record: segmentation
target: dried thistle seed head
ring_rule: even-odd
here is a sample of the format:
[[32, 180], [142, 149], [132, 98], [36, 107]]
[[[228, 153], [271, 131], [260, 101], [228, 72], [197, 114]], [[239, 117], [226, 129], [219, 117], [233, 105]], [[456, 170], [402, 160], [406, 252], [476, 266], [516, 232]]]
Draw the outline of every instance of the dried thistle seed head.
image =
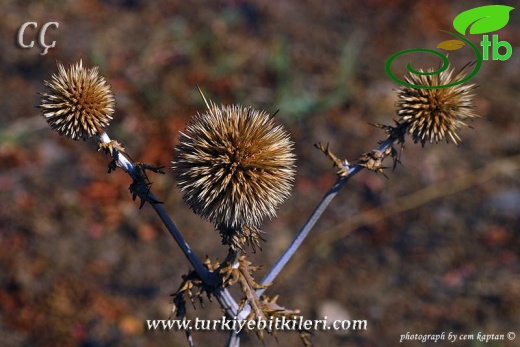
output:
[[274, 217], [278, 206], [289, 196], [295, 172], [294, 168], [295, 156], [293, 152], [293, 145], [286, 131], [279, 125], [275, 125], [271, 116], [266, 112], [237, 105], [218, 107], [210, 102], [207, 112], [195, 116], [180, 135], [179, 144], [175, 147], [176, 155], [172, 162], [174, 174], [185, 201], [194, 212], [207, 219], [228, 236], [230, 230], [235, 230], [239, 233], [244, 228], [258, 228], [265, 217]]
[[[477, 86], [461, 84], [452, 87], [433, 89], [422, 89], [403, 86], [398, 91], [398, 100], [396, 104], [397, 114], [401, 119], [401, 123], [406, 124], [408, 133], [412, 135], [414, 142], [419, 142], [423, 144], [427, 142], [437, 142], [445, 138], [448, 143], [448, 135], [455, 144], [461, 142], [457, 132], [460, 128], [467, 126], [466, 121], [478, 117], [474, 109], [472, 92]], [[457, 73], [452, 70], [446, 70], [436, 75], [421, 75], [411, 74], [406, 77], [406, 81], [414, 85], [435, 86], [446, 85], [463, 79], [466, 75], [471, 64], [468, 64]]]
[[102, 128], [108, 125], [114, 111], [114, 96], [104, 77], [99, 75], [97, 67], [89, 69], [83, 68], [81, 59], [78, 63], [72, 65], [66, 70], [62, 64], [58, 63], [58, 74], [53, 74], [50, 81], [43, 81], [48, 91], [42, 94], [42, 101], [39, 107], [50, 126], [60, 134], [75, 140], [86, 139], [99, 134]]

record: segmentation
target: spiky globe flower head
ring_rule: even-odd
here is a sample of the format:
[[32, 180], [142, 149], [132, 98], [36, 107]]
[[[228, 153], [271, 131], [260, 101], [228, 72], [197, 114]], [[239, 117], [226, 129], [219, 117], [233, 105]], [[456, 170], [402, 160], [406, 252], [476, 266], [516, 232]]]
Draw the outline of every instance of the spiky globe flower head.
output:
[[[449, 137], [457, 146], [461, 140], [457, 133], [459, 129], [468, 126], [466, 122], [479, 116], [474, 111], [472, 91], [477, 87], [473, 85], [459, 84], [451, 87], [434, 89], [422, 89], [403, 86], [398, 90], [398, 100], [396, 104], [397, 114], [400, 118], [400, 123], [407, 124], [407, 130], [415, 142], [419, 142], [423, 145], [427, 142], [437, 142], [445, 138], [448, 143]], [[405, 78], [407, 82], [414, 85], [431, 86], [441, 86], [462, 80], [467, 74], [467, 70], [472, 64], [468, 64], [456, 74], [452, 68], [435, 75], [426, 75], [410, 74]]]
[[265, 217], [275, 217], [277, 207], [289, 196], [295, 172], [294, 167], [295, 157], [292, 143], [287, 132], [280, 125], [276, 125], [268, 113], [251, 108], [234, 105], [217, 107], [214, 103], [207, 104], [209, 110], [195, 116], [179, 136], [179, 144], [175, 147], [176, 155], [172, 162], [174, 175], [185, 201], [195, 213], [209, 220], [220, 231], [224, 243], [235, 249], [242, 249], [245, 244], [258, 245], [259, 227]]
[[75, 140], [86, 139], [96, 135], [100, 135], [101, 129], [107, 126], [111, 120], [114, 109], [114, 95], [104, 77], [100, 76], [97, 67], [89, 69], [83, 68], [81, 60], [67, 69], [62, 64], [58, 63], [58, 73], [52, 75], [51, 81], [43, 81], [48, 90], [42, 96], [40, 108], [49, 125], [60, 134]]

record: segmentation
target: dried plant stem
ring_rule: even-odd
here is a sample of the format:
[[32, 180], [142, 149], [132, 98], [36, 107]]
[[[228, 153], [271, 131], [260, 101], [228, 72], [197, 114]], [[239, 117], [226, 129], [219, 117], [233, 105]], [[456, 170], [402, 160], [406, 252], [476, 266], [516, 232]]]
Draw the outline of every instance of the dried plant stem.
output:
[[[217, 274], [209, 271], [207, 269], [200, 260], [194, 253], [191, 248], [175, 225], [170, 217], [164, 208], [162, 204], [153, 202], [157, 200], [151, 191], [147, 191], [150, 204], [176, 242], [204, 283], [216, 286], [219, 279]], [[235, 317], [238, 312], [238, 305], [227, 289], [218, 289], [213, 293], [226, 312], [231, 317]], [[116, 162], [117, 166], [122, 169], [134, 179], [136, 179], [137, 171], [135, 166], [124, 153], [119, 152], [116, 148], [113, 148], [111, 155]], [[108, 144], [112, 141], [104, 131], [99, 138], [102, 143]]]
[[[355, 164], [347, 168], [348, 172], [346, 176], [340, 177], [324, 196], [290, 245], [284, 252], [277, 261], [260, 282], [261, 285], [272, 283], [296, 252], [299, 248], [311, 230], [319, 219], [330, 203], [349, 180], [352, 177], [366, 167], [359, 164]], [[383, 152], [392, 146], [394, 140], [388, 139], [379, 145], [378, 150]], [[257, 290], [257, 295], [262, 295], [266, 288], [264, 288]]]
[[235, 332], [236, 331], [230, 331], [226, 345], [226, 347], [239, 347], [240, 345], [240, 334]]
[[[185, 240], [161, 204], [150, 202], [151, 205], [167, 229], [173, 237], [191, 264], [200, 276], [205, 282], [211, 283], [210, 274], [198, 257], [193, 252], [191, 248]], [[129, 160], [127, 156], [120, 152], [116, 149], [112, 149], [111, 155], [114, 159], [119, 167], [129, 174], [133, 178], [135, 179], [136, 171], [135, 165]], [[100, 137], [100, 141], [104, 143], [110, 143], [111, 141], [105, 131]], [[151, 191], [149, 191], [148, 195], [151, 201], [157, 201], [157, 200]]]
[[[272, 283], [299, 248], [311, 230], [319, 219], [330, 203], [335, 197], [351, 176], [363, 168], [360, 166], [356, 166], [351, 170], [349, 170], [349, 175], [344, 177], [340, 177], [324, 196], [315, 209], [307, 221], [292, 242], [265, 276], [260, 283], [263, 285]], [[261, 296], [266, 289], [259, 289], [256, 294]]]
[[[259, 283], [262, 286], [272, 283], [279, 274], [296, 253], [299, 248], [311, 230], [322, 215], [330, 203], [336, 196], [344, 185], [356, 174], [367, 167], [360, 164], [356, 164], [344, 167], [347, 172], [345, 175], [339, 177], [332, 187], [328, 190], [292, 242], [275, 263]], [[378, 145], [377, 150], [383, 152], [390, 148], [394, 143], [395, 139], [389, 138]], [[251, 310], [251, 306], [247, 305], [243, 309], [239, 314], [238, 319], [245, 319], [249, 314]], [[260, 297], [268, 287], [259, 289], [255, 292]]]
[[[423, 188], [382, 206], [365, 211], [356, 216], [351, 220], [345, 221], [322, 233], [313, 245], [312, 249], [317, 250], [339, 240], [347, 235], [352, 231], [362, 226], [372, 224], [389, 217], [418, 207], [426, 204], [434, 200], [460, 192], [487, 181], [501, 175], [515, 175], [520, 169], [520, 155], [515, 155], [510, 157], [497, 159], [491, 162], [479, 169], [471, 171], [461, 176]], [[306, 258], [310, 255], [305, 252], [299, 252], [298, 258]]]
[[[180, 232], [176, 227], [171, 219], [165, 210], [162, 204], [155, 203], [151, 203], [151, 205], [165, 226], [177, 243], [189, 261], [201, 278], [205, 283], [210, 283], [214, 282], [211, 277], [212, 273], [207, 270], [197, 256], [193, 252], [191, 248], [185, 240]], [[155, 198], [151, 192], [149, 194], [151, 199]]]
[[329, 245], [343, 238], [360, 227], [374, 224], [393, 215], [399, 214], [426, 204], [434, 200], [453, 194], [457, 193], [502, 175], [515, 175], [520, 169], [520, 155], [515, 155], [510, 157], [498, 159], [477, 170], [472, 171], [462, 176], [421, 189], [400, 198], [385, 205], [365, 211], [355, 216], [351, 219], [343, 222], [330, 229], [324, 231], [317, 237], [313, 237], [309, 243], [312, 246], [299, 251], [297, 255], [293, 258], [293, 262], [285, 268], [285, 274], [289, 277], [296, 273], [306, 261], [312, 257], [312, 253], [318, 252]]

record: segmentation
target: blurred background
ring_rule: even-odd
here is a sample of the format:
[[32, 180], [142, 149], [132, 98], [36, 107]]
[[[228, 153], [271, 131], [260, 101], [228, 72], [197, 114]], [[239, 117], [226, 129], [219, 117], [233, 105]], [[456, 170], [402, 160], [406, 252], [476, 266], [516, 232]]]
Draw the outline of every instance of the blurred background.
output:
[[[259, 280], [290, 242], [336, 177], [330, 161], [312, 144], [327, 141], [336, 155], [353, 161], [385, 138], [385, 133], [367, 123], [393, 124], [397, 85], [385, 74], [385, 60], [398, 51], [417, 47], [434, 49], [439, 42], [453, 38], [439, 30], [451, 30], [454, 17], [468, 8], [491, 4], [485, 1], [462, 2], [418, 0], [320, 1], [314, 0], [200, 1], [83, 0], [79, 1], [2, 1], [0, 8], [4, 18], [0, 25], [0, 332], [0, 346], [188, 346], [183, 331], [149, 332], [143, 328], [146, 319], [167, 319], [171, 310], [170, 294], [176, 291], [189, 264], [148, 204], [140, 210], [129, 194], [130, 178], [119, 170], [107, 175], [108, 157], [96, 151], [95, 140], [74, 142], [52, 131], [36, 108], [44, 81], [57, 71], [56, 60], [68, 65], [82, 59], [85, 67], [97, 66], [113, 88], [117, 102], [115, 117], [107, 131], [111, 137], [122, 143], [134, 160], [169, 167], [177, 137], [191, 116], [205, 109], [196, 85], [217, 104], [237, 103], [270, 111], [290, 131], [297, 155], [297, 175], [292, 197], [280, 208], [277, 219], [264, 223], [266, 234], [262, 252], [250, 255], [253, 263], [264, 266], [255, 274]], [[474, 104], [482, 118], [470, 123], [473, 128], [461, 131], [461, 147], [444, 143], [421, 146], [409, 140], [401, 157], [403, 165], [387, 172], [388, 178], [363, 171], [345, 186], [296, 255], [268, 291], [269, 295], [280, 294], [279, 304], [300, 310], [306, 319], [336, 318], [368, 320], [368, 330], [359, 332], [316, 331], [312, 341], [317, 346], [385, 346], [397, 344], [402, 333], [504, 334], [516, 331], [517, 342], [501, 341], [492, 346], [519, 346], [520, 332], [520, 78], [520, 14], [513, 10], [508, 25], [496, 33], [514, 48], [508, 61], [487, 60], [471, 83], [479, 84]], [[223, 259], [227, 252], [210, 223], [201, 220], [185, 206], [170, 173], [151, 176], [154, 190], [199, 258]], [[44, 42], [57, 44], [42, 56], [35, 28], [25, 30], [25, 43], [35, 40], [35, 47], [23, 50], [16, 42], [16, 33], [24, 22], [59, 22], [59, 28], [49, 27]], [[262, 343], [253, 334], [243, 337], [243, 346], [300, 346], [298, 333], [282, 332]], [[197, 346], [223, 346], [228, 335], [224, 332], [195, 332]], [[206, 302], [205, 308], [190, 309], [188, 316], [208, 319], [222, 317], [218, 303]], [[455, 69], [475, 59], [467, 48], [449, 54]], [[411, 55], [414, 68], [438, 67], [436, 57]], [[393, 63], [396, 76], [404, 74], [408, 57]], [[476, 341], [457, 346], [484, 346]], [[408, 346], [435, 345], [411, 341]], [[479, 36], [468, 36], [478, 46]]]

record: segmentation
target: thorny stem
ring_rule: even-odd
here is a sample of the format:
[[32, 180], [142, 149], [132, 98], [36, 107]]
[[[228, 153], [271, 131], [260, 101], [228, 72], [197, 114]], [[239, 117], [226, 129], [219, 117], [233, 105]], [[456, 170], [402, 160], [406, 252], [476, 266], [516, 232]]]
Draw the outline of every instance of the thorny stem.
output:
[[[359, 164], [356, 164], [348, 167], [348, 172], [346, 176], [339, 177], [333, 186], [326, 193], [292, 242], [260, 282], [260, 285], [265, 285], [273, 282], [289, 261], [297, 251], [311, 230], [319, 219], [330, 203], [349, 180], [349, 179], [366, 167]], [[394, 140], [389, 138], [380, 144], [377, 150], [384, 151], [393, 145]], [[250, 311], [250, 307], [246, 306], [242, 312], [240, 312], [240, 318], [247, 317]], [[263, 294], [266, 288], [261, 288], [255, 292], [259, 296]]]
[[[173, 237], [193, 267], [204, 281], [210, 283], [211, 278], [210, 277], [209, 272], [193, 252], [191, 248], [185, 240], [182, 235], [166, 212], [161, 204], [149, 202], [160, 218], [167, 229]], [[125, 154], [114, 148], [112, 151], [111, 155], [114, 159], [119, 167], [129, 174], [132, 178], [136, 178], [135, 175], [136, 169], [134, 165]], [[103, 132], [99, 140], [105, 143], [112, 142], [106, 132]], [[151, 201], [158, 201], [152, 193], [148, 191], [148, 195]]]
[[[339, 177], [333, 186], [326, 193], [292, 242], [260, 282], [260, 286], [272, 283], [297, 251], [325, 210], [341, 189], [354, 175], [361, 171], [365, 167], [359, 164], [349, 166], [344, 168], [348, 169], [347, 175]], [[217, 275], [207, 270], [202, 263], [194, 253], [161, 204], [153, 202], [150, 203], [191, 264], [200, 276], [204, 283], [209, 284], [215, 283]], [[238, 305], [234, 299], [226, 288], [219, 288], [213, 293], [221, 305], [225, 310], [228, 316], [243, 319], [249, 315], [251, 307], [247, 304], [242, 311], [238, 313]], [[117, 163], [117, 165], [134, 178], [135, 174], [135, 167], [124, 153], [117, 152], [117, 149], [113, 149], [112, 156]], [[226, 347], [240, 347], [240, 335], [233, 331], [229, 335]], [[380, 151], [384, 151], [393, 145], [394, 140], [390, 138], [381, 143], [377, 149]], [[106, 133], [102, 132], [100, 136], [100, 141], [104, 143], [112, 142]], [[260, 288], [255, 292], [259, 297], [263, 294], [266, 288]], [[155, 196], [150, 192], [147, 193], [151, 201], [156, 201]]]
[[[348, 171], [347, 175], [339, 177], [332, 187], [328, 190], [324, 196], [320, 201], [306, 222], [300, 230], [292, 242], [279, 258], [260, 282], [259, 285], [266, 285], [272, 283], [294, 255], [297, 251], [311, 230], [319, 219], [330, 203], [349, 180], [349, 179], [366, 167], [359, 164], [356, 164], [351, 166], [345, 167]], [[381, 143], [377, 149], [380, 151], [384, 151], [393, 145], [394, 140], [390, 138]], [[245, 319], [249, 314], [252, 308], [247, 304], [239, 314], [238, 319]], [[255, 292], [260, 297], [268, 287], [259, 289]]]
[[[206, 269], [202, 263], [198, 258], [193, 252], [191, 248], [187, 243], [180, 232], [176, 227], [171, 219], [161, 204], [155, 203], [151, 203], [152, 207], [158, 215], [165, 226], [170, 233], [173, 237], [189, 261], [201, 278], [205, 283], [213, 283], [214, 281], [212, 277], [210, 272]], [[154, 197], [150, 191], [149, 195], [152, 200]]]
[[[161, 204], [153, 201], [158, 201], [150, 190], [148, 196], [152, 207], [175, 240], [195, 270], [199, 275], [203, 282], [209, 285], [216, 285], [219, 276], [215, 273], [208, 271], [201, 261], [193, 252], [191, 248], [175, 225], [170, 217]], [[218, 289], [213, 293], [221, 305], [230, 317], [235, 317], [238, 312], [238, 305], [227, 289]], [[136, 175], [136, 170], [135, 166], [124, 153], [119, 152], [115, 147], [110, 154], [116, 162], [118, 167], [122, 169], [134, 179]], [[111, 140], [106, 132], [102, 132], [100, 136], [100, 141], [107, 144], [111, 142]], [[233, 345], [236, 347], [239, 345]]]

